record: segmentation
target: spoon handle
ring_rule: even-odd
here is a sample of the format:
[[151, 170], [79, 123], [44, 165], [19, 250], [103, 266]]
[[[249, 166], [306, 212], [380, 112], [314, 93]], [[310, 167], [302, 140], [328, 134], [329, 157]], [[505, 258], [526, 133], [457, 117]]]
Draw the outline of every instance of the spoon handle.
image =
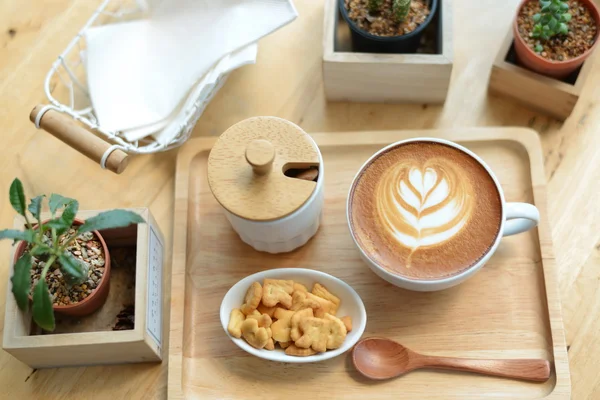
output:
[[417, 368], [435, 368], [456, 370], [510, 378], [540, 382], [548, 380], [550, 376], [550, 365], [547, 360], [537, 359], [521, 359], [507, 360], [499, 359], [493, 360], [456, 358], [428, 356], [423, 356], [423, 358], [419, 358], [416, 364], [418, 364]]

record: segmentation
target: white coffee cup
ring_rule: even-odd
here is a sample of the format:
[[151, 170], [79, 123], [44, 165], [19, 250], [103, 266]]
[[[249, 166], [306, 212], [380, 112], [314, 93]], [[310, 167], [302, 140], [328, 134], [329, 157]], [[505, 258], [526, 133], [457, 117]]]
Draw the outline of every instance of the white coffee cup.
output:
[[[383, 279], [396, 286], [413, 291], [436, 291], [452, 287], [461, 283], [476, 273], [490, 259], [497, 249], [502, 237], [525, 232], [536, 227], [539, 222], [540, 217], [538, 209], [533, 204], [513, 202], [506, 202], [502, 188], [498, 180], [488, 165], [478, 156], [466, 148], [448, 140], [433, 138], [415, 138], [407, 140], [400, 141], [385, 147], [369, 158], [358, 171], [351, 185], [347, 201], [347, 219], [351, 235], [364, 260], [374, 273]], [[445, 144], [466, 153], [481, 164], [492, 178], [501, 200], [502, 208], [501, 225], [497, 236], [493, 244], [485, 255], [477, 263], [465, 270], [455, 275], [438, 279], [415, 279], [393, 273], [379, 265], [376, 261], [372, 259], [362, 247], [357, 239], [351, 223], [350, 216], [351, 196], [360, 176], [363, 171], [371, 162], [389, 149], [403, 145], [412, 142], [431, 142]]]

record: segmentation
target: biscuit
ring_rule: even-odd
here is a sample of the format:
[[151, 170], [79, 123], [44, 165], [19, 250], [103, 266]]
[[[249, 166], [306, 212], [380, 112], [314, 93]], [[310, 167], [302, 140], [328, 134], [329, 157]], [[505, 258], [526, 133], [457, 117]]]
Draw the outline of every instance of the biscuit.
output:
[[261, 314], [257, 311], [258, 315], [254, 314], [249, 315], [245, 318], [248, 319], [256, 319], [259, 327], [264, 327], [266, 328], [271, 326], [272, 324], [272, 319], [266, 314]]
[[341, 301], [338, 297], [329, 292], [324, 286], [318, 283], [314, 283], [312, 291], [312, 294], [330, 301], [335, 304], [335, 311], [336, 309], [336, 312], [340, 305]]
[[310, 356], [316, 354], [316, 352], [311, 348], [299, 348], [293, 344], [290, 344], [285, 350], [285, 354], [293, 356]]
[[249, 317], [253, 316], [257, 317], [260, 317], [261, 315], [261, 314], [258, 310], [254, 310], [252, 311], [245, 316]]
[[[327, 350], [327, 346], [332, 328], [331, 327], [332, 323], [330, 320], [319, 318], [309, 317], [301, 320], [300, 325], [303, 335], [296, 340], [295, 341], [295, 346], [302, 348], [311, 348], [317, 352], [324, 352]], [[343, 328], [343, 323], [340, 322]]]
[[352, 320], [350, 316], [343, 316], [345, 317], [341, 317], [340, 319], [344, 324], [348, 333], [352, 331]]
[[329, 331], [326, 346], [327, 349], [336, 349], [340, 347], [343, 343], [346, 337], [347, 333], [346, 327], [342, 321], [338, 318], [329, 314], [325, 314], [324, 319], [330, 322], [329, 327]]
[[228, 330], [229, 334], [236, 338], [241, 338], [242, 333], [241, 332], [241, 325], [245, 318], [244, 314], [238, 309], [233, 309], [230, 314], [230, 320], [228, 326]]
[[291, 319], [295, 312], [283, 309], [278, 307], [273, 315], [278, 319], [271, 325], [272, 336], [275, 341], [282, 342], [287, 342], [291, 340], [290, 337]]
[[290, 341], [291, 342], [278, 342], [281, 348], [284, 349], [285, 349], [291, 345], [292, 345], [294, 344]]
[[269, 338], [267, 343], [264, 348], [267, 350], [273, 350], [275, 349], [275, 345], [273, 339], [271, 338]]
[[245, 315], [249, 315], [257, 308], [260, 303], [263, 293], [263, 289], [259, 282], [254, 282], [248, 289], [245, 296], [244, 300], [244, 304], [242, 305], [241, 310]]
[[268, 307], [261, 303], [260, 303], [257, 308], [258, 312], [262, 313], [260, 314], [265, 314], [272, 318], [274, 317], [274, 313], [277, 307]]
[[295, 281], [293, 287], [294, 291], [301, 291], [308, 292], [308, 291], [307, 287], [300, 283], [296, 282]]
[[258, 320], [251, 318], [245, 320], [241, 325], [241, 330], [243, 338], [252, 346], [258, 349], [264, 348], [267, 344], [269, 339], [268, 334], [266, 329], [258, 326]]
[[299, 338], [301, 337], [302, 333], [301, 329], [300, 324], [303, 319], [314, 317], [313, 309], [309, 308], [304, 309], [295, 312], [290, 321], [291, 323], [290, 336], [291, 340], [295, 342]]
[[262, 302], [265, 306], [270, 307], [276, 306], [279, 302], [281, 304], [288, 309], [292, 306], [292, 295], [294, 282], [291, 280], [285, 280], [265, 279], [262, 294]]
[[295, 311], [287, 310], [283, 308], [279, 307], [277, 307], [274, 313], [274, 317], [277, 321], [275, 322], [282, 320], [286, 321], [289, 323], [292, 317], [295, 313]]
[[321, 307], [320, 302], [313, 297], [315, 296], [309, 297], [308, 296], [310, 293], [303, 291], [295, 291], [292, 296], [292, 305], [290, 309], [295, 311], [307, 308], [312, 308], [314, 311]]
[[307, 298], [315, 301], [319, 303], [320, 307], [315, 309], [315, 317], [323, 318], [326, 312], [330, 314], [335, 315], [337, 311], [336, 304], [331, 301], [315, 295], [311, 293], [306, 293]]

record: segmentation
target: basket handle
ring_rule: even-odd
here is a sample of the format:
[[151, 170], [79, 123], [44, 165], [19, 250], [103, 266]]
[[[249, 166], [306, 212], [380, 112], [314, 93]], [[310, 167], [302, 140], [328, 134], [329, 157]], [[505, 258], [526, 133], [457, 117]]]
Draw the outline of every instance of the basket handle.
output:
[[39, 128], [43, 129], [58, 139], [92, 160], [102, 165], [103, 158], [105, 158], [104, 163], [105, 168], [117, 174], [122, 173], [128, 165], [129, 159], [128, 154], [106, 142], [86, 129], [80, 126], [73, 120], [63, 115], [59, 112], [51, 108], [44, 110], [45, 105], [38, 105], [30, 112], [30, 118], [31, 122], [35, 123], [39, 113], [44, 112], [39, 121]]

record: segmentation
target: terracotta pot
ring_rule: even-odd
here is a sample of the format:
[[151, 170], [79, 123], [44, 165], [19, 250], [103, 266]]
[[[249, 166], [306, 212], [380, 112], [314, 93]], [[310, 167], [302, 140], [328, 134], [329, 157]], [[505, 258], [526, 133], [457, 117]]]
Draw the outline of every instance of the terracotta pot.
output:
[[[565, 78], [578, 69], [593, 52], [598, 43], [598, 36], [600, 29], [597, 30], [595, 41], [594, 45], [585, 53], [575, 58], [566, 61], [558, 62], [552, 61], [545, 59], [539, 55], [531, 48], [526, 43], [519, 34], [519, 30], [517, 18], [525, 4], [530, 1], [538, 1], [536, 0], [523, 0], [519, 6], [516, 16], [513, 23], [514, 45], [518, 62], [526, 68], [543, 75], [559, 79]], [[580, 0], [578, 1], [588, 8], [598, 27], [600, 28], [600, 13], [593, 0]]]
[[[105, 262], [104, 269], [104, 273], [98, 285], [87, 298], [75, 304], [58, 306], [53, 306], [54, 312], [66, 315], [75, 316], [79, 317], [91, 314], [102, 306], [105, 302], [109, 293], [110, 285], [110, 255], [106, 243], [98, 231], [92, 231], [101, 244], [104, 251]], [[20, 242], [15, 253], [14, 264], [21, 257], [27, 245], [27, 242]], [[73, 225], [81, 225], [85, 222], [79, 219], [75, 219]]]

